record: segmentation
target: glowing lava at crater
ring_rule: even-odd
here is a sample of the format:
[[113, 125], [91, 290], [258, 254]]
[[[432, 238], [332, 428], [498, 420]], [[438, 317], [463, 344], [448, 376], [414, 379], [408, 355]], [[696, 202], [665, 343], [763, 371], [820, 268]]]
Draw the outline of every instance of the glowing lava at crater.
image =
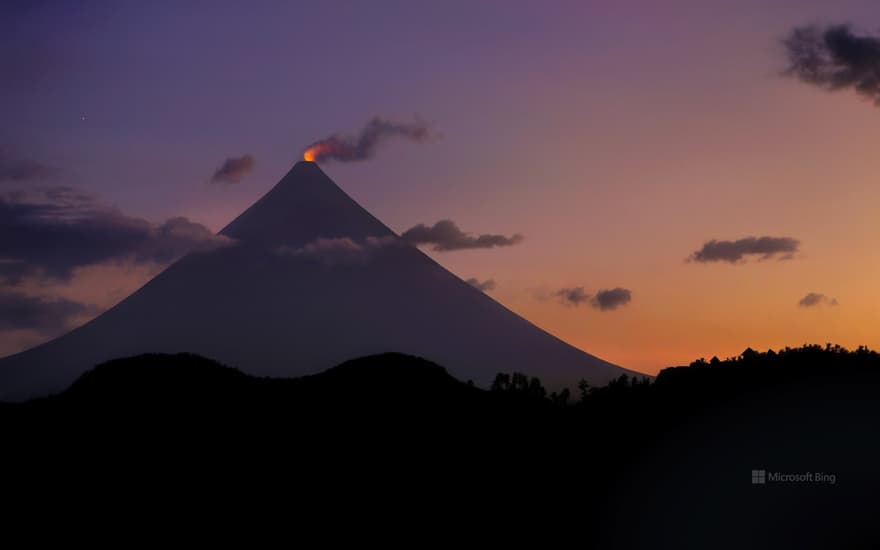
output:
[[328, 143], [321, 143], [319, 142], [308, 147], [303, 154], [303, 160], [310, 162], [314, 162], [317, 160], [325, 158], [327, 155], [332, 153], [333, 147]]

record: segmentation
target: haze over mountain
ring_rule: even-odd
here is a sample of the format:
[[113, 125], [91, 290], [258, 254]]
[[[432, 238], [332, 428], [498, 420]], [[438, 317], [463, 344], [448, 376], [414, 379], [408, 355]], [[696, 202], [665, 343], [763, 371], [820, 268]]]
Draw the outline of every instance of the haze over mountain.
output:
[[421, 356], [446, 366], [452, 375], [486, 387], [498, 371], [517, 372], [540, 377], [549, 388], [575, 385], [581, 378], [600, 385], [627, 371], [566, 344], [523, 319], [456, 276], [406, 242], [350, 198], [312, 162], [298, 162], [274, 188], [220, 232], [235, 244], [206, 252], [193, 253], [179, 260], [121, 303], [85, 325], [49, 343], [0, 360], [0, 400], [20, 400], [63, 390], [79, 375], [105, 360], [142, 353], [195, 352], [256, 375], [297, 376], [316, 373], [352, 358], [391, 351]]

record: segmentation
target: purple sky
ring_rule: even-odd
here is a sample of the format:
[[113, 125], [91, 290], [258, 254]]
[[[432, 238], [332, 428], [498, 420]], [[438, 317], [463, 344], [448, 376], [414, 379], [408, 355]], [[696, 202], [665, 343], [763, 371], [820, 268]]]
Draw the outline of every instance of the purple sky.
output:
[[[418, 116], [430, 123], [437, 136], [423, 144], [388, 142], [371, 161], [323, 166], [342, 188], [396, 231], [449, 218], [473, 233], [525, 234], [524, 244], [499, 250], [431, 254], [460, 276], [497, 280], [496, 299], [572, 343], [622, 365], [649, 371], [696, 356], [829, 338], [847, 345], [866, 343], [853, 327], [878, 321], [866, 311], [799, 325], [797, 307], [772, 320], [786, 331], [754, 326], [745, 319], [765, 316], [766, 297], [792, 286], [791, 304], [811, 291], [840, 296], [840, 312], [865, 294], [846, 297], [844, 291], [868, 282], [836, 279], [830, 273], [859, 264], [860, 252], [835, 246], [836, 238], [811, 233], [830, 189], [839, 190], [841, 219], [864, 220], [864, 205], [879, 198], [865, 183], [874, 173], [880, 111], [851, 93], [829, 94], [779, 76], [786, 63], [779, 41], [796, 25], [847, 22], [868, 33], [880, 27], [880, 5], [875, 1], [585, 1], [303, 2], [183, 1], [45, 2], [4, 2], [1, 8], [0, 150], [11, 156], [35, 159], [57, 169], [52, 181], [89, 191], [127, 214], [158, 222], [181, 215], [217, 230], [269, 189], [312, 142], [335, 132], [354, 133], [375, 115], [406, 121]], [[815, 262], [841, 251], [832, 265], [794, 264], [804, 271], [784, 274], [765, 265], [752, 267], [684, 266], [682, 260], [710, 238], [734, 239], [764, 234], [798, 237]], [[585, 284], [588, 289], [624, 287], [634, 290], [628, 308], [606, 313], [561, 307], [534, 297]], [[253, 155], [256, 167], [236, 184], [211, 184], [211, 176], [227, 158]], [[744, 292], [729, 303], [705, 295], [683, 305], [688, 291], [720, 288]], [[685, 344], [692, 327], [702, 329], [719, 308], [730, 312], [731, 318]], [[765, 197], [743, 212], [749, 197]], [[854, 228], [834, 225], [842, 235]]]

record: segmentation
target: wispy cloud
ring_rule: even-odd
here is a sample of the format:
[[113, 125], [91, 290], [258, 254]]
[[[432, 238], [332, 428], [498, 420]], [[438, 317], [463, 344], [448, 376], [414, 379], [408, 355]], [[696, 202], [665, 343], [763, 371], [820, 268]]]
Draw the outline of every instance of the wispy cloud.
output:
[[492, 279], [488, 279], [481, 281], [476, 278], [468, 278], [466, 282], [481, 291], [486, 292], [493, 290], [497, 287], [496, 282]]
[[734, 241], [713, 239], [705, 243], [700, 250], [695, 251], [689, 258], [690, 261], [703, 263], [712, 262], [718, 262], [737, 263], [743, 260], [748, 256], [757, 256], [762, 260], [770, 259], [775, 257], [781, 260], [790, 259], [799, 250], [800, 242], [796, 239], [789, 237], [777, 237], [764, 236], [760, 237], [746, 237]]
[[440, 220], [432, 226], [427, 226], [423, 224], [419, 224], [405, 231], [400, 237], [414, 245], [430, 245], [434, 251], [447, 251], [469, 249], [480, 249], [510, 246], [521, 243], [525, 238], [519, 234], [508, 236], [493, 234], [482, 234], [474, 236], [469, 233], [463, 232], [452, 220]]
[[829, 297], [821, 293], [810, 292], [797, 303], [801, 307], [815, 307], [823, 305], [836, 306], [838, 305], [838, 301], [834, 298]]
[[562, 302], [568, 305], [572, 305], [577, 306], [583, 303], [589, 302], [592, 297], [593, 296], [585, 291], [584, 287], [574, 287], [572, 288], [562, 288], [555, 292], [555, 296], [559, 297]]
[[41, 189], [18, 190], [0, 194], [0, 277], [6, 276], [7, 282], [28, 275], [41, 275], [49, 277], [68, 278], [74, 268], [110, 261], [122, 261], [167, 263], [188, 252], [209, 250], [233, 243], [229, 238], [216, 235], [206, 227], [182, 217], [171, 218], [160, 224], [153, 224], [143, 219], [129, 216], [112, 207], [103, 204], [94, 197], [69, 187], [54, 187]]
[[592, 306], [603, 311], [608, 311], [616, 309], [629, 303], [632, 298], [632, 294], [630, 290], [618, 287], [616, 288], [599, 290], [590, 302]]
[[554, 294], [563, 303], [567, 305], [576, 306], [588, 303], [595, 309], [602, 311], [611, 311], [628, 304], [632, 298], [632, 292], [628, 289], [618, 287], [611, 289], [602, 289], [593, 294], [586, 292], [583, 286], [563, 288], [556, 291]]
[[31, 330], [42, 333], [55, 333], [68, 327], [70, 322], [78, 316], [95, 314], [99, 311], [91, 306], [61, 298], [47, 298], [32, 296], [17, 292], [0, 291], [0, 331], [15, 330]]
[[359, 243], [348, 237], [334, 238], [319, 238], [301, 247], [292, 247], [285, 245], [279, 247], [275, 250], [279, 255], [317, 260], [326, 265], [349, 265], [366, 263], [374, 253], [383, 248], [393, 246], [399, 241], [394, 237], [371, 237], [366, 238], [363, 242]]
[[212, 182], [235, 183], [240, 183], [243, 177], [252, 171], [255, 166], [255, 160], [253, 156], [248, 153], [240, 157], [230, 157], [226, 159], [220, 167], [216, 170], [211, 179]]

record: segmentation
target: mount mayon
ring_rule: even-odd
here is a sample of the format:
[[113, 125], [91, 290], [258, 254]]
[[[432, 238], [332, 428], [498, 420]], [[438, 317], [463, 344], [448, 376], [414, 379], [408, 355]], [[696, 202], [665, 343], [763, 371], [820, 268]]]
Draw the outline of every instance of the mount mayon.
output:
[[582, 378], [597, 386], [628, 371], [566, 344], [517, 315], [443, 268], [414, 246], [406, 242], [348, 196], [312, 162], [298, 162], [278, 184], [219, 233], [230, 240], [230, 245], [185, 256], [117, 305], [86, 324], [50, 342], [0, 360], [0, 401], [22, 400], [62, 391], [83, 373], [105, 360], [149, 352], [193, 352], [259, 376], [294, 377], [316, 373], [353, 358], [392, 351], [424, 357], [446, 367], [453, 376], [487, 387], [498, 372], [520, 372], [540, 378], [550, 388], [573, 387]]

